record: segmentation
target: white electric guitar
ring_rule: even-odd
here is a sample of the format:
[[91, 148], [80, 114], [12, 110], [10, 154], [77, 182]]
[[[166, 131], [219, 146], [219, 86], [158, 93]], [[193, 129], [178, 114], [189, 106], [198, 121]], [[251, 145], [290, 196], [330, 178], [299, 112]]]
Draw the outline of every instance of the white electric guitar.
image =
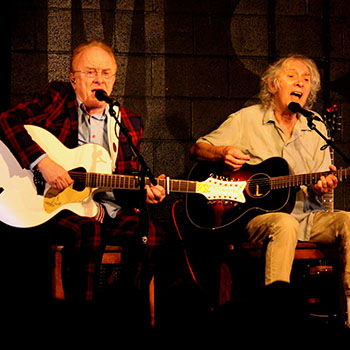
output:
[[[64, 209], [69, 210], [81, 216], [94, 217], [97, 213], [97, 206], [92, 197], [97, 191], [117, 189], [135, 190], [139, 189], [139, 177], [130, 175], [118, 175], [112, 174], [112, 161], [106, 149], [96, 144], [86, 144], [73, 149], [66, 148], [54, 135], [39, 126], [25, 125], [26, 129], [36, 143], [55, 161], [66, 169], [74, 181], [74, 184], [62, 191], [53, 190], [48, 184], [43, 183], [42, 194], [35, 183], [33, 172], [22, 168], [4, 143], [0, 141], [0, 221], [15, 227], [32, 227], [44, 223]], [[245, 202], [243, 191], [246, 185], [245, 181], [237, 182], [223, 180], [210, 177], [203, 182], [183, 180], [158, 179], [158, 184], [164, 187], [167, 193], [174, 192], [203, 194], [208, 200], [225, 200], [239, 202]], [[147, 183], [151, 182], [146, 178]]]

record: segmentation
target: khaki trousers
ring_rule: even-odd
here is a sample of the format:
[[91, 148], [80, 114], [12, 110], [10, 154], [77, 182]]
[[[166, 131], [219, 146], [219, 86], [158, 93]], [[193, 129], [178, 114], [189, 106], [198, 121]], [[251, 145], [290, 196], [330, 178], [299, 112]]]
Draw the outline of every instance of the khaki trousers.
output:
[[[289, 282], [296, 247], [298, 240], [298, 232], [299, 224], [297, 220], [289, 214], [283, 213], [267, 213], [254, 218], [247, 224], [247, 229], [250, 241], [255, 242], [262, 240], [268, 239], [266, 254], [265, 277], [265, 284], [267, 285], [277, 281]], [[313, 223], [310, 234], [310, 241], [318, 243], [333, 243], [337, 240], [339, 240], [340, 247], [339, 251], [343, 269], [342, 274], [344, 286], [345, 294], [350, 297], [350, 213], [343, 211], [337, 211], [335, 212], [317, 212], [314, 217]]]

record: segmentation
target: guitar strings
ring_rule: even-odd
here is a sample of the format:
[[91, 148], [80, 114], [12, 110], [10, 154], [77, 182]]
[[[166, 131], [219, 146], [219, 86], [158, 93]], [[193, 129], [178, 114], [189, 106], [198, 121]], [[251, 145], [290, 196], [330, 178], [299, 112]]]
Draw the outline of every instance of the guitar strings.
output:
[[[275, 177], [251, 178], [242, 181], [247, 181], [248, 186], [267, 186], [271, 188], [296, 187], [306, 183], [307, 184], [311, 184], [316, 183], [321, 176], [326, 176], [331, 173], [335, 174], [341, 181], [344, 177], [346, 178], [349, 174], [349, 168], [344, 169], [340, 168], [333, 172], [326, 172], [306, 174], [288, 175]], [[110, 180], [110, 183], [119, 183], [127, 181], [130, 184], [131, 181], [135, 185], [139, 184], [136, 176], [128, 175], [95, 173], [71, 171], [68, 173], [77, 181], [81, 181], [86, 183], [89, 179], [102, 181], [104, 185], [107, 179]]]

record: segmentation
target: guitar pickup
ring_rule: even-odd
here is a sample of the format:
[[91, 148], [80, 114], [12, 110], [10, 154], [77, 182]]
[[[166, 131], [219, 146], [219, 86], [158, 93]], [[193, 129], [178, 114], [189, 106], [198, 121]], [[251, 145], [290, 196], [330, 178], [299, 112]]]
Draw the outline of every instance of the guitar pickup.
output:
[[34, 169], [33, 172], [34, 177], [33, 180], [37, 190], [37, 194], [40, 195], [44, 195], [45, 185], [45, 181], [40, 171], [36, 169]]

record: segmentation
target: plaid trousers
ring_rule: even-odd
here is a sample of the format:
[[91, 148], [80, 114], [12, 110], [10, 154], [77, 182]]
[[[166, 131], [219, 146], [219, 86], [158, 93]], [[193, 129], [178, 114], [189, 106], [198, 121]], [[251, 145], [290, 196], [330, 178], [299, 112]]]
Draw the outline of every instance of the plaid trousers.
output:
[[64, 245], [63, 254], [63, 269], [67, 275], [65, 277], [68, 282], [64, 283], [66, 299], [73, 302], [82, 303], [93, 301], [96, 288], [99, 267], [104, 249], [107, 244], [123, 245], [123, 252], [134, 252], [126, 257], [133, 257], [132, 261], [126, 260], [126, 264], [132, 265], [128, 270], [134, 270], [134, 285], [139, 286], [148, 281], [140, 281], [141, 278], [151, 278], [152, 272], [152, 257], [155, 247], [161, 246], [164, 238], [164, 233], [160, 226], [159, 226], [151, 220], [145, 223], [148, 228], [146, 235], [148, 237], [146, 245], [141, 242], [141, 237], [143, 233], [139, 231], [142, 225], [140, 213], [123, 212], [121, 209], [116, 218], [112, 219], [106, 216], [103, 224], [93, 218], [86, 217], [82, 217], [70, 212], [64, 211], [60, 213], [47, 224], [55, 231], [54, 242]]

